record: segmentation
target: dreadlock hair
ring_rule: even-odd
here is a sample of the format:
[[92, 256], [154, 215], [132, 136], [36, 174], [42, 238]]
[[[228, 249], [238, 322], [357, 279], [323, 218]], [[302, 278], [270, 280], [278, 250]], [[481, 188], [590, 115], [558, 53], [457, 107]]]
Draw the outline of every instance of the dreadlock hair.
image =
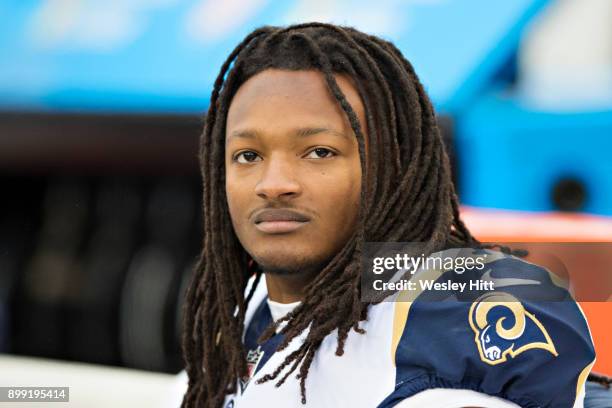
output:
[[[183, 351], [189, 380], [182, 407], [219, 408], [227, 394], [236, 391], [237, 380], [247, 375], [246, 354], [242, 341], [246, 308], [262, 273], [240, 244], [232, 228], [225, 192], [224, 156], [226, 115], [233, 96], [242, 83], [257, 73], [270, 68], [290, 70], [318, 70], [323, 74], [329, 90], [347, 116], [357, 139], [362, 171], [362, 187], [358, 223], [353, 234], [343, 248], [304, 289], [306, 298], [295, 310], [267, 328], [258, 341], [262, 342], [273, 336], [280, 322], [287, 321], [282, 330], [285, 338], [277, 350], [282, 350], [298, 335], [310, 327], [304, 342], [272, 372], [265, 375], [259, 382], [276, 380], [279, 387], [290, 374], [298, 370], [302, 403], [306, 402], [306, 379], [315, 354], [325, 337], [338, 329], [336, 355], [343, 355], [345, 342], [350, 331], [365, 332], [359, 325], [368, 315], [368, 304], [360, 301], [360, 256], [365, 241], [423, 242], [429, 252], [455, 246], [465, 246], [477, 243], [460, 218], [458, 200], [452, 183], [449, 162], [430, 101], [410, 64], [392, 43], [351, 28], [319, 23], [308, 23], [285, 27], [262, 27], [249, 34], [231, 53], [223, 64], [215, 82], [200, 144], [200, 161], [203, 180], [203, 247], [188, 290], [184, 311]], [[337, 84], [333, 74], [345, 74], [353, 79], [365, 106], [368, 134], [364, 135], [355, 113]], [[246, 282], [254, 273], [257, 279], [245, 300]], [[365, 136], [369, 142], [368, 161], [364, 155]], [[366, 186], [366, 170], [372, 175], [370, 184]]]

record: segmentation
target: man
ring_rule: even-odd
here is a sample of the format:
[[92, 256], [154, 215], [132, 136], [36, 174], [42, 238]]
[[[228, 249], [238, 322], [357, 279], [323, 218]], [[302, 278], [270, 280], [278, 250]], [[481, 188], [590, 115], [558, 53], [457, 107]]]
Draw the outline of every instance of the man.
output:
[[[554, 285], [543, 269], [495, 251], [483, 250], [461, 221], [446, 154], [431, 104], [410, 64], [392, 44], [350, 28], [314, 23], [281, 28], [265, 27], [254, 31], [239, 44], [224, 64], [215, 84], [201, 142], [204, 212], [204, 243], [186, 300], [184, 354], [189, 383], [182, 407], [414, 407], [451, 407], [582, 406], [584, 383], [594, 360], [592, 342], [582, 314], [564, 290]], [[428, 254], [465, 247], [490, 255], [488, 279], [506, 279], [505, 298], [481, 297], [472, 302], [398, 302], [362, 302], [361, 264], [366, 242], [419, 242]], [[523, 297], [522, 285], [535, 283], [555, 301], [544, 306]], [[491, 305], [511, 314], [489, 324]], [[509, 286], [507, 273], [523, 275]], [[499, 333], [506, 333], [506, 343], [495, 343]]]

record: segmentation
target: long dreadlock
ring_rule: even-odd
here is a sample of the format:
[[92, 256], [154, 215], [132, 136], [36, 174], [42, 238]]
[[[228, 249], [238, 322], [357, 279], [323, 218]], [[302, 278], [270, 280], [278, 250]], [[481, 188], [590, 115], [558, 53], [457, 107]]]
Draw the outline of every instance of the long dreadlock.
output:
[[[259, 340], [264, 341], [273, 335], [281, 322], [287, 322], [282, 331], [284, 339], [277, 350], [285, 349], [290, 341], [309, 327], [305, 341], [272, 372], [261, 378], [261, 382], [276, 380], [280, 386], [290, 374], [298, 370], [302, 401], [306, 402], [305, 382], [313, 359], [324, 338], [334, 330], [338, 330], [336, 355], [343, 355], [345, 342], [351, 329], [364, 334], [358, 324], [367, 318], [369, 303], [360, 302], [360, 256], [365, 241], [424, 242], [428, 251], [478, 243], [460, 219], [458, 200], [452, 183], [448, 159], [430, 101], [410, 64], [393, 44], [351, 28], [319, 23], [310, 23], [284, 27], [263, 27], [252, 32], [233, 51], [224, 63], [215, 82], [200, 144], [200, 161], [203, 180], [203, 209], [204, 229], [203, 248], [188, 291], [185, 309], [183, 348], [189, 381], [182, 407], [219, 408], [227, 394], [235, 392], [238, 379], [247, 375], [246, 352], [241, 341], [247, 305], [254, 292], [244, 295], [248, 278], [255, 273], [258, 282], [262, 275], [239, 242], [232, 228], [225, 192], [225, 122], [230, 102], [240, 85], [254, 75], [268, 68], [292, 70], [317, 70], [323, 73], [328, 88], [346, 115], [357, 138], [362, 171], [362, 186], [358, 225], [345, 246], [304, 289], [305, 299], [296, 309], [266, 329]], [[346, 74], [352, 78], [364, 103], [368, 133], [364, 135], [356, 115], [337, 84], [334, 74]], [[369, 146], [367, 163], [364, 154], [365, 136]], [[366, 165], [371, 181], [366, 187]]]

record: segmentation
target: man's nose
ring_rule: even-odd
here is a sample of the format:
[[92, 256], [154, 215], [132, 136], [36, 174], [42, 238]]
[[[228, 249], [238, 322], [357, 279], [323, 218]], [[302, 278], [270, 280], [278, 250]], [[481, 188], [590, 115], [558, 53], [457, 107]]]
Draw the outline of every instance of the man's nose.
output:
[[274, 158], [270, 157], [265, 163], [261, 177], [255, 188], [256, 194], [262, 198], [272, 200], [276, 199], [291, 198], [297, 196], [301, 193], [301, 186], [296, 177], [296, 172], [295, 165], [285, 158]]

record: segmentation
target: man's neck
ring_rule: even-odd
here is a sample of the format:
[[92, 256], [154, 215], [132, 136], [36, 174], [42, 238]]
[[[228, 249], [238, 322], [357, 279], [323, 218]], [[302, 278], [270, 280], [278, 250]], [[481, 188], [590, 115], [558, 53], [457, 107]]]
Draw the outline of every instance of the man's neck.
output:
[[269, 299], [279, 303], [292, 303], [302, 301], [305, 295], [304, 288], [308, 283], [310, 283], [313, 277], [300, 275], [289, 275], [291, 276], [264, 273], [267, 289]]

